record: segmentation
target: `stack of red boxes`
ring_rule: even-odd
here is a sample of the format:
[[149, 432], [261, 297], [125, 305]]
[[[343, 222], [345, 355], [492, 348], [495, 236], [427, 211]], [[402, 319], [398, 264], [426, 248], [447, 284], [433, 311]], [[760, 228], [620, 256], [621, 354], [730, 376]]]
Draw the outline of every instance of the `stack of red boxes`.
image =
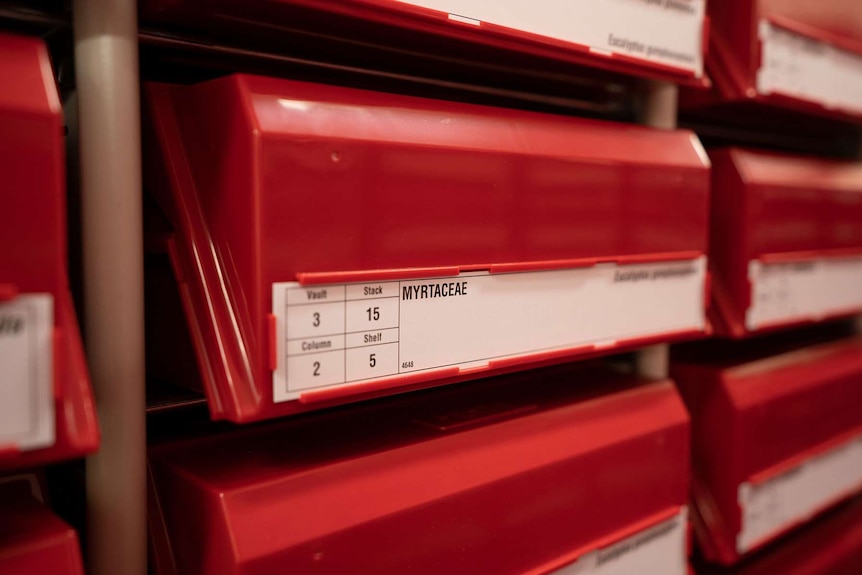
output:
[[[523, 3], [515, 0], [149, 0], [142, 2], [144, 162], [151, 258], [169, 260], [170, 277], [149, 280], [148, 347], [150, 378], [202, 392], [208, 411], [199, 427], [168, 424], [194, 414], [163, 405], [150, 428], [148, 502], [150, 557], [155, 575], [317, 573], [662, 574], [857, 573], [862, 556], [862, 339], [851, 319], [862, 314], [862, 164], [834, 141], [817, 157], [799, 155], [823, 142], [793, 131], [796, 124], [842, 126], [842, 138], [862, 117], [862, 10], [852, 2], [656, 0], [618, 0]], [[63, 113], [46, 47], [36, 39], [5, 35], [0, 38], [0, 169], [9, 212], [0, 233], [0, 573], [83, 573], [76, 532], [51, 512], [40, 466], [84, 455], [98, 447], [97, 422], [68, 283]], [[676, 88], [684, 87], [683, 108], [718, 145], [705, 148], [694, 131], [676, 128]], [[787, 124], [755, 137], [737, 128], [760, 113]], [[570, 87], [578, 94], [541, 93], [543, 86]], [[178, 313], [158, 303], [173, 297]]]
[[[156, 444], [150, 451], [152, 557], [158, 573], [372, 572], [377, 573], [627, 573], [639, 569], [681, 575], [688, 572], [689, 421], [675, 387], [667, 379], [646, 379], [596, 363], [556, 365], [706, 335], [709, 162], [695, 134], [237, 73], [192, 85], [148, 84], [145, 95], [149, 186], [173, 231], [160, 242], [170, 257], [212, 418], [244, 423], [290, 415], [290, 419], [256, 428]], [[353, 41], [441, 55], [460, 47], [487, 53], [608, 70], [693, 85], [703, 83], [704, 2], [672, 11], [611, 1], [574, 26], [557, 25], [588, 8], [577, 3], [540, 15], [520, 2], [487, 3], [458, 11], [442, 2], [186, 2], [145, 2], [144, 20], [229, 40], [252, 34], [261, 41], [285, 31], [300, 37], [327, 29], [327, 38], [349, 29]], [[176, 337], [154, 336], [159, 366], [181, 365]], [[652, 25], [625, 27], [621, 14], [633, 10]], [[166, 379], [195, 386], [178, 373], [160, 373]]]
[[[857, 327], [834, 321], [862, 313], [862, 164], [852, 158], [816, 157], [744, 147], [710, 149], [713, 166], [709, 259], [713, 287], [710, 318], [718, 335], [737, 341], [679, 349], [671, 370], [692, 417], [693, 468], [692, 519], [705, 562], [737, 567], [703, 572], [742, 573], [856, 573], [859, 569], [858, 510], [848, 510], [829, 520], [811, 523], [814, 518], [862, 491], [862, 346]], [[838, 0], [818, 3], [781, 0], [710, 4], [712, 34], [707, 68], [717, 88], [711, 95], [692, 98], [687, 104], [727, 117], [753, 110], [766, 114], [779, 110], [786, 123], [770, 138], [776, 142], [795, 136], [793, 128], [825, 116], [846, 122], [858, 122], [862, 108], [862, 14], [857, 3]]]
[[[0, 34], [0, 166], [2, 177], [3, 221], [0, 229], [0, 367], [0, 474], [0, 499], [0, 573], [82, 573], [76, 534], [42, 504], [42, 485], [31, 467], [82, 456], [96, 449], [99, 439], [95, 408], [67, 278], [65, 148], [62, 111], [46, 46], [38, 39]], [[19, 494], [21, 481], [28, 486], [24, 495]]]

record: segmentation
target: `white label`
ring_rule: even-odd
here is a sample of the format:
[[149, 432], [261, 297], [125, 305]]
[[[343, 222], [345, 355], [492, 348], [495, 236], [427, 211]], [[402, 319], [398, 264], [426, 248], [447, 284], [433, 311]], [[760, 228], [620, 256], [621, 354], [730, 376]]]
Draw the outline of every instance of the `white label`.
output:
[[806, 36], [777, 27], [766, 21], [760, 21], [760, 37], [762, 50], [760, 67], [757, 77], [757, 90], [762, 94], [776, 93], [820, 104], [828, 108], [840, 109], [850, 112], [862, 112], [862, 57], [858, 54]]
[[670, 519], [605, 548], [589, 553], [566, 567], [553, 571], [553, 575], [622, 575], [641, 574], [686, 575], [688, 570], [686, 535], [687, 511], [684, 507], [678, 515]]
[[761, 543], [800, 522], [807, 520], [830, 505], [862, 489], [862, 436], [827, 452], [816, 456], [796, 467], [759, 484], [744, 483], [739, 486], [738, 498], [742, 512], [742, 528], [737, 537], [737, 548], [740, 553], [744, 553]]
[[14, 446], [22, 450], [35, 449], [52, 445], [54, 441], [53, 362], [52, 332], [53, 328], [53, 300], [49, 294], [21, 295], [12, 301], [0, 303], [0, 446]]
[[490, 361], [593, 345], [609, 346], [622, 341], [685, 331], [704, 330], [705, 257], [694, 260], [630, 265], [603, 264], [589, 268], [498, 274], [476, 272], [450, 277], [306, 287], [293, 282], [273, 284], [273, 313], [276, 317], [278, 364], [273, 376], [274, 402], [296, 399], [301, 392], [337, 385], [348, 385], [436, 370], [487, 366]]
[[452, 22], [466, 22], [474, 26], [483, 22], [550, 38], [584, 45], [603, 55], [619, 54], [692, 72], [697, 78], [703, 74], [703, 50], [702, 46], [705, 0], [536, 0], [529, 2], [518, 0], [398, 0], [404, 3], [448, 13]]
[[765, 326], [798, 321], [819, 320], [824, 317], [862, 309], [862, 258], [832, 258], [802, 262], [763, 264], [755, 260], [749, 263], [749, 279], [751, 286], [751, 304], [746, 313], [746, 325], [749, 330], [755, 330]]

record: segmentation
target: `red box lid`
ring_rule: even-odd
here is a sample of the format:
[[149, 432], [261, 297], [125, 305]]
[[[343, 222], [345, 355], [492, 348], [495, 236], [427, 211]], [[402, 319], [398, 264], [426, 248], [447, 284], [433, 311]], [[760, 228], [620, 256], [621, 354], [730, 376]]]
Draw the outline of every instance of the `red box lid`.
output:
[[291, 34], [296, 42], [309, 35], [319, 42], [336, 38], [347, 40], [347, 49], [359, 50], [373, 46], [386, 46], [399, 55], [429, 53], [444, 57], [443, 63], [474, 58], [480, 64], [495, 56], [499, 62], [510, 62], [520, 54], [618, 72], [700, 86], [707, 83], [702, 67], [708, 28], [705, 0], [689, 0], [666, 7], [615, 0], [606, 0], [599, 6], [586, 0], [526, 7], [522, 2], [502, 0], [469, 4], [440, 0], [261, 0], [251, 1], [149, 0], [141, 3], [142, 21], [162, 25], [166, 24], [266, 44], [283, 50], [285, 34]]
[[313, 569], [322, 573], [342, 573], [361, 565], [363, 571], [378, 573], [546, 573], [661, 523], [672, 520], [675, 555], [661, 557], [667, 573], [685, 573], [687, 548], [684, 510], [688, 486], [688, 418], [671, 382], [648, 383], [583, 365], [558, 367], [315, 414], [264, 427], [164, 444], [151, 449], [151, 537], [160, 574], [244, 573], [248, 575]]
[[5, 575], [27, 575], [40, 574], [65, 575], [84, 575], [77, 535], [75, 531], [56, 516], [37, 498], [28, 480], [22, 477], [20, 481], [15, 478], [5, 478], [0, 485], [0, 571]]
[[[99, 440], [97, 422], [89, 380], [67, 279], [66, 242], [65, 151], [62, 112], [46, 47], [39, 39], [7, 35], [0, 35], [0, 115], [0, 171], [3, 175], [2, 202], [7, 208], [0, 234], [0, 318], [0, 353], [5, 361], [25, 357], [30, 358], [13, 369], [24, 369], [20, 378], [13, 378], [11, 383], [27, 401], [33, 420], [22, 424], [22, 428], [40, 429], [37, 448], [21, 435], [0, 436], [0, 469], [28, 466], [82, 455], [96, 449]], [[12, 363], [3, 366], [6, 373], [13, 371]], [[44, 383], [40, 386], [31, 385], [36, 380]]]
[[[705, 253], [709, 176], [708, 161], [693, 134], [386, 94], [239, 74], [186, 88], [152, 85], [148, 88], [153, 143], [150, 166], [152, 186], [177, 233], [171, 249], [213, 416], [247, 422], [308, 409], [324, 403], [509, 370], [522, 365], [704, 332]], [[545, 287], [527, 308], [511, 298], [496, 307], [483, 303], [481, 322], [476, 307], [446, 321], [454, 322], [440, 338], [419, 330], [420, 350], [452, 338], [451, 351], [486, 342], [490, 333], [520, 335], [547, 320], [557, 327], [539, 333], [550, 341], [536, 347], [534, 337], [515, 349], [494, 350], [419, 367], [403, 348], [400, 359], [391, 351], [391, 376], [356, 385], [303, 389], [299, 398], [274, 400], [281, 386], [272, 382], [286, 362], [282, 346], [292, 331], [276, 295], [297, 304], [279, 282], [292, 282], [303, 302], [322, 301], [341, 314], [338, 302], [352, 301], [343, 284], [365, 283], [393, 298], [380, 312], [406, 314], [405, 302], [394, 306], [411, 279], [444, 278], [442, 296], [468, 294], [460, 289], [470, 274], [484, 274], [483, 293], [510, 288], [515, 273], [569, 274], [573, 293], [599, 285], [585, 276], [600, 275], [603, 285], [567, 317], [562, 310], [570, 302], [549, 275], [528, 275]], [[346, 313], [372, 314], [376, 304], [354, 303]], [[591, 331], [551, 340], [549, 334], [581, 327]], [[339, 316], [337, 338], [352, 330], [349, 320]], [[401, 323], [387, 326], [400, 328], [401, 348], [409, 335]], [[539, 314], [501, 324], [529, 309]], [[558, 309], [539, 304], [563, 298]], [[322, 321], [308, 312], [307, 328]]]
[[751, 332], [856, 313], [862, 310], [862, 295], [857, 288], [862, 274], [862, 164], [732, 148], [712, 151], [713, 179], [710, 267], [713, 274], [713, 318], [716, 331], [724, 335], [741, 337]]
[[862, 399], [862, 338], [853, 337], [770, 355], [752, 353], [758, 343], [747, 342], [746, 358], [741, 354], [702, 354], [674, 360], [671, 370], [692, 417], [695, 525], [707, 558], [728, 564], [862, 488], [862, 456], [862, 414], [857, 407]]

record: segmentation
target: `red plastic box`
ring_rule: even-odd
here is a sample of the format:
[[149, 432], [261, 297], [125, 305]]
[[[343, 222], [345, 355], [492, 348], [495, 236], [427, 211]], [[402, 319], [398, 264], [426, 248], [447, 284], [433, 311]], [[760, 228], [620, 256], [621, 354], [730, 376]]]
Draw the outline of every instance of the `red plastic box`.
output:
[[84, 575], [78, 540], [76, 532], [50, 511], [41, 500], [41, 493], [35, 478], [21, 476], [0, 478], [0, 573], [7, 575], [28, 575], [41, 574], [64, 575]]
[[[673, 362], [672, 372], [692, 417], [694, 526], [706, 558], [728, 565], [814, 516], [828, 507], [862, 489], [862, 384], [862, 338], [854, 337], [752, 359], [709, 353]], [[746, 343], [750, 354], [756, 343]]]
[[148, 86], [152, 134], [151, 184], [177, 234], [170, 247], [212, 415], [242, 423], [372, 395], [455, 381], [532, 365], [704, 333], [709, 162], [693, 134], [416, 98], [238, 74], [191, 87]]
[[767, 549], [734, 569], [721, 568], [714, 566], [707, 566], [697, 569], [698, 575], [857, 575], [862, 564], [862, 505], [858, 500], [826, 516], [785, 540]]
[[319, 38], [344, 38], [354, 49], [383, 44], [403, 54], [429, 52], [451, 56], [453, 46], [460, 46], [455, 59], [469, 59], [491, 47], [505, 61], [506, 53], [518, 53], [614, 71], [696, 85], [704, 85], [703, 61], [707, 36], [706, 0], [634, 3], [627, 0], [603, 0], [600, 4], [587, 0], [570, 0], [564, 3], [548, 1], [528, 4], [514, 0], [481, 0], [469, 2], [450, 0], [260, 0], [251, 1], [149, 0], [142, 3], [142, 19], [147, 22], [180, 24], [198, 29], [217, 30], [223, 34], [251, 36], [256, 38], [315, 35]]
[[707, 69], [721, 99], [734, 102], [749, 101], [858, 120], [862, 118], [862, 6], [855, 0], [742, 0], [738, 1], [715, 1], [708, 3], [711, 30]]
[[711, 151], [713, 178], [710, 266], [713, 276], [713, 318], [716, 331], [724, 336], [741, 337], [754, 332], [862, 312], [862, 196], [862, 163], [837, 161], [737, 149]]
[[519, 374], [296, 418], [277, 424], [154, 447], [150, 453], [150, 529], [158, 575], [238, 574], [259, 575], [290, 572], [443, 573], [549, 573], [565, 568], [587, 573], [650, 572], [677, 575], [687, 573], [688, 416], [671, 382], [644, 382], [594, 367], [564, 367]]
[[33, 465], [82, 455], [96, 449], [99, 439], [95, 409], [67, 279], [66, 246], [65, 148], [62, 112], [46, 47], [37, 39], [0, 34], [0, 156], [0, 165], [3, 224], [0, 228], [0, 371], [4, 375], [0, 396], [0, 470]]

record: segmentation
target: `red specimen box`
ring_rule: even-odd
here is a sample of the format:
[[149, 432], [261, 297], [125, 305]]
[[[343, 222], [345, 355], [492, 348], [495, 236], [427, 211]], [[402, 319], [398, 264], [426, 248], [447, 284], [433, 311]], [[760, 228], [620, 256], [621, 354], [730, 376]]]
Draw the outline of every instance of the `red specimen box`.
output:
[[862, 5], [855, 0], [742, 0], [730, 2], [712, 1], [708, 7], [711, 29], [707, 68], [720, 100], [733, 102], [750, 101], [786, 108], [862, 120]]
[[719, 335], [742, 337], [754, 332], [857, 313], [862, 309], [862, 199], [862, 163], [802, 157], [740, 149], [725, 149], [712, 152], [713, 168], [712, 218], [710, 260], [713, 283], [713, 324]]
[[41, 491], [35, 478], [31, 476], [0, 478], [0, 573], [7, 575], [28, 575], [41, 574], [64, 575], [84, 575], [77, 533], [48, 509], [41, 500]]
[[779, 543], [772, 545], [735, 568], [724, 568], [713, 565], [705, 565], [695, 571], [701, 575], [857, 575], [862, 564], [862, 502], [857, 500], [827, 515]]
[[647, 382], [584, 364], [557, 367], [351, 406], [273, 424], [155, 446], [150, 449], [150, 536], [157, 575], [245, 574], [258, 575], [292, 572], [443, 573], [549, 573], [564, 568], [586, 573], [647, 572], [680, 575], [687, 573], [688, 538], [687, 509], [689, 450], [688, 416], [671, 381]]
[[142, 3], [142, 20], [162, 24], [166, 23], [237, 36], [261, 38], [292, 33], [297, 39], [312, 33], [320, 37], [348, 39], [355, 49], [370, 45], [386, 46], [399, 52], [443, 54], [466, 60], [495, 51], [504, 62], [507, 54], [521, 54], [612, 71], [694, 85], [707, 84], [703, 72], [705, 45], [707, 38], [706, 0], [634, 3], [628, 0], [604, 0], [598, 4], [590, 0], [570, 0], [564, 3], [546, 0], [530, 4], [515, 0], [485, 0], [467, 3], [449, 0], [252, 0], [147, 0]]
[[82, 455], [96, 449], [99, 439], [96, 415], [85, 360], [67, 280], [65, 153], [62, 111], [46, 46], [38, 39], [0, 34], [0, 146], [2, 222], [0, 232], [0, 387], [0, 470], [28, 466]]
[[242, 422], [278, 416], [359, 397], [466, 379], [536, 364], [704, 333], [709, 163], [695, 136], [687, 131], [668, 131], [237, 74], [190, 87], [149, 85], [151, 187], [177, 233], [170, 248], [213, 417]]
[[[733, 353], [693, 356], [672, 363], [672, 376], [676, 380], [692, 418], [693, 468], [693, 521], [702, 549], [707, 559], [728, 565], [862, 489], [862, 384], [862, 338], [852, 337], [744, 360]], [[749, 355], [756, 344], [746, 342]]]

